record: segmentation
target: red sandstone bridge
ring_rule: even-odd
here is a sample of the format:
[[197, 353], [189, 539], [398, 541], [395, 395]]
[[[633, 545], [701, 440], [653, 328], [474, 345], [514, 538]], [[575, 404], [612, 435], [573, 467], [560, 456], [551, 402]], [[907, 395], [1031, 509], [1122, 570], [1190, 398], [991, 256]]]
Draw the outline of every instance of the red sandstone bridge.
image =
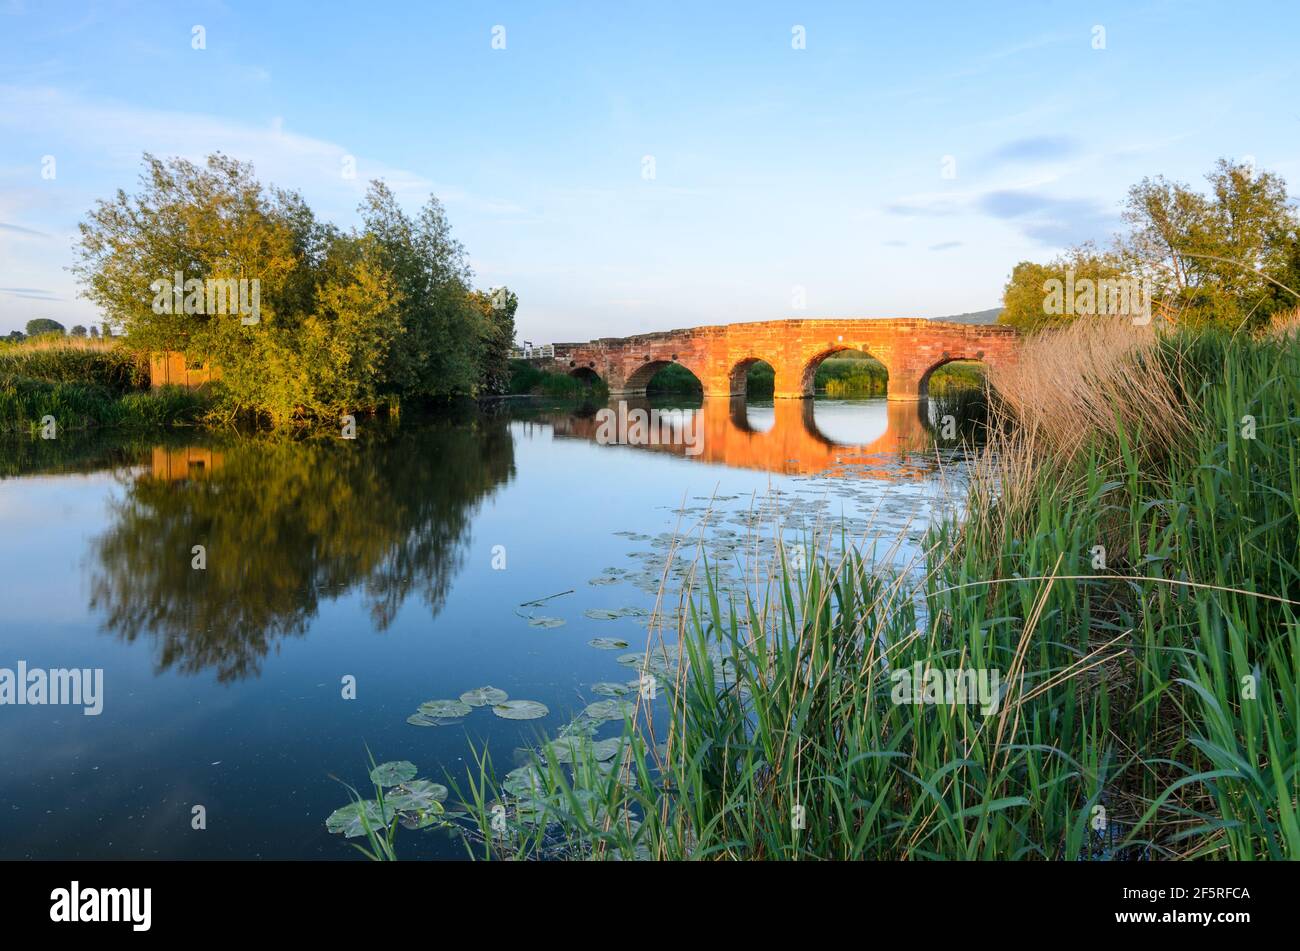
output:
[[775, 369], [775, 398], [811, 398], [817, 366], [836, 351], [862, 350], [883, 363], [888, 372], [888, 398], [892, 400], [925, 399], [930, 373], [946, 363], [961, 360], [979, 360], [991, 365], [1015, 360], [1019, 335], [1011, 328], [909, 319], [811, 318], [715, 325], [574, 343], [557, 343], [547, 349], [544, 367], [574, 375], [596, 375], [606, 382], [613, 396], [642, 395], [653, 375], [670, 363], [680, 364], [700, 379], [705, 397], [744, 395], [748, 367], [762, 359]]

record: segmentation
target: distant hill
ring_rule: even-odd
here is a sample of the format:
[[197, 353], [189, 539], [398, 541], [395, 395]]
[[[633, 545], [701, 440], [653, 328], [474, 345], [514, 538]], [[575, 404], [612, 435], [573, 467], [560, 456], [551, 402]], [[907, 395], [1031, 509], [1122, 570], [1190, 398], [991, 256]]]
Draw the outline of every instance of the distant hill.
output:
[[938, 321], [951, 322], [967, 324], [995, 324], [1003, 308], [998, 307], [985, 310], [954, 315], [932, 318]]

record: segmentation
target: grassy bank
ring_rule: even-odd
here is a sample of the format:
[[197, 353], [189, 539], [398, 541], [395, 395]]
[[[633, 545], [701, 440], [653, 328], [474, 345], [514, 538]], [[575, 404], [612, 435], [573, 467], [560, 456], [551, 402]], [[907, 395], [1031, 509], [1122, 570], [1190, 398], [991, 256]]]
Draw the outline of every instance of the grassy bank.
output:
[[588, 380], [566, 374], [544, 371], [523, 360], [513, 360], [509, 362], [510, 379], [507, 392], [513, 395], [533, 395], [559, 399], [580, 398], [591, 396], [604, 397], [609, 392], [603, 380]]
[[149, 428], [193, 422], [207, 409], [203, 395], [172, 386], [150, 391], [147, 368], [139, 358], [108, 342], [40, 338], [0, 349], [0, 433], [43, 433], [47, 419], [53, 418], [56, 433], [115, 427]]
[[[642, 663], [659, 687], [653, 704], [631, 693], [624, 745], [612, 756], [592, 740], [596, 724], [571, 723], [566, 747], [546, 746], [535, 767], [495, 784], [489, 763], [459, 790], [479, 819], [473, 854], [661, 858], [1281, 859], [1300, 856], [1297, 796], [1300, 637], [1300, 346], [1295, 337], [1158, 336], [1138, 327], [1080, 323], [1054, 337], [1032, 341], [1018, 367], [994, 374], [996, 424], [975, 473], [966, 522], [937, 526], [918, 579], [874, 572], [854, 556], [829, 560], [823, 539], [810, 538], [806, 571], [784, 562], [743, 590], [717, 591], [703, 567], [684, 597], [687, 618]], [[920, 703], [899, 702], [902, 672], [998, 674], [990, 702], [968, 704], [961, 695]], [[505, 833], [491, 829], [498, 803], [509, 817]]]

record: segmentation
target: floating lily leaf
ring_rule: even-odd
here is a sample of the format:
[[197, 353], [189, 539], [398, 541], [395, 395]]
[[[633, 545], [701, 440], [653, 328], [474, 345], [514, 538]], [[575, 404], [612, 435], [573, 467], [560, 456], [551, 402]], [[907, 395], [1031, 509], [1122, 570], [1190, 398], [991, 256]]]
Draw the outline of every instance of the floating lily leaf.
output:
[[517, 797], [530, 797], [536, 795], [544, 790], [543, 778], [539, 771], [532, 764], [510, 771], [503, 781], [502, 787], [505, 791]]
[[589, 737], [577, 734], [557, 738], [544, 746], [544, 752], [548, 761], [561, 764], [572, 764], [578, 759], [590, 756], [593, 745], [592, 741]]
[[470, 705], [460, 700], [429, 700], [419, 706], [419, 713], [431, 718], [457, 718], [466, 716], [472, 712]]
[[399, 812], [397, 818], [403, 828], [413, 831], [443, 824], [446, 818], [443, 814], [441, 806], [435, 803], [432, 809], [408, 812]]
[[577, 736], [592, 739], [602, 723], [580, 715], [560, 729], [557, 737], [562, 738]]
[[497, 716], [507, 719], [518, 720], [529, 720], [544, 717], [549, 714], [549, 709], [539, 702], [526, 700], [509, 700], [492, 707], [493, 711]]
[[606, 586], [620, 583], [623, 579], [619, 577], [607, 576], [600, 576], [589, 580], [588, 584], [595, 586]]
[[448, 787], [423, 779], [414, 779], [400, 784], [385, 795], [385, 804], [400, 812], [426, 811], [436, 808], [440, 814], [442, 810], [441, 803], [445, 801], [448, 795]]
[[594, 720], [621, 720], [626, 716], [631, 715], [635, 708], [634, 704], [625, 700], [612, 699], [592, 703], [584, 710], [583, 715]]
[[599, 762], [603, 762], [613, 759], [623, 748], [626, 741], [621, 736], [594, 742], [591, 748], [594, 759]]
[[325, 824], [328, 831], [335, 834], [342, 833], [348, 838], [367, 835], [367, 826], [371, 832], [378, 832], [386, 828], [393, 821], [394, 811], [391, 806], [386, 804], [382, 811], [377, 800], [362, 800], [337, 809], [326, 819]]
[[599, 620], [610, 620], [625, 617], [644, 617], [650, 614], [645, 608], [637, 607], [624, 607], [616, 609], [589, 609], [583, 613], [586, 617]]
[[417, 772], [416, 766], [408, 761], [393, 761], [377, 765], [370, 773], [370, 777], [373, 783], [382, 787], [396, 786], [398, 784], [414, 778]]
[[554, 820], [555, 809], [543, 799], [521, 799], [515, 805], [514, 815], [518, 822], [536, 826], [541, 825], [546, 825]]
[[436, 727], [456, 725], [462, 723], [464, 719], [457, 717], [432, 717], [422, 713], [417, 713], [407, 718], [408, 723], [416, 726], [425, 727]]
[[539, 616], [528, 619], [530, 626], [545, 628], [555, 628], [562, 626], [566, 623], [563, 619], [545, 616]]
[[588, 643], [591, 647], [603, 650], [625, 649], [629, 646], [627, 641], [609, 638], [600, 637], [590, 640]]
[[635, 685], [630, 686], [625, 684], [613, 682], [598, 682], [591, 685], [591, 691], [599, 696], [612, 697], [618, 697], [625, 696], [635, 688]]
[[472, 707], [478, 707], [502, 703], [508, 699], [507, 692], [491, 686], [485, 686], [465, 692], [460, 697], [460, 701]]

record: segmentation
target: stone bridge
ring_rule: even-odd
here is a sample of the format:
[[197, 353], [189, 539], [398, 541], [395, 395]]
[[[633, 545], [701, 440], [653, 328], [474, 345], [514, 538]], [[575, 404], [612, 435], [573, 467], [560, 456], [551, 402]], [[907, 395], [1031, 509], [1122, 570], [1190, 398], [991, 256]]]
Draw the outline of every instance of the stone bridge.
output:
[[600, 377], [614, 396], [641, 395], [652, 377], [670, 362], [680, 364], [700, 379], [705, 397], [744, 396], [747, 370], [757, 361], [765, 361], [775, 370], [775, 398], [811, 398], [817, 366], [827, 357], [844, 350], [864, 351], [881, 362], [888, 370], [888, 398], [892, 400], [924, 400], [931, 372], [946, 363], [959, 360], [979, 360], [991, 365], [1015, 361], [1019, 335], [1012, 328], [910, 319], [813, 318], [715, 325], [575, 343], [554, 343], [554, 356], [539, 362], [543, 368], [575, 375]]

